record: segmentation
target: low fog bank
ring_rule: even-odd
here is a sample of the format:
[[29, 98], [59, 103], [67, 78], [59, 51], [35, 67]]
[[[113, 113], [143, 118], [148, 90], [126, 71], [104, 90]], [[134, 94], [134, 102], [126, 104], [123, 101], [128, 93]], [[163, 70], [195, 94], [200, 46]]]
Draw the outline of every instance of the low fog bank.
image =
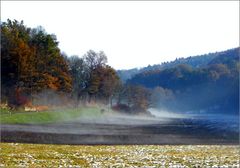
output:
[[163, 118], [147, 115], [142, 114], [132, 115], [119, 112], [111, 110], [107, 111], [106, 111], [99, 116], [82, 116], [78, 118], [73, 120], [72, 122], [78, 123], [93, 124], [99, 124], [118, 125], [143, 125], [162, 124], [167, 124], [171, 122], [171, 118]]
[[212, 129], [212, 128], [224, 131], [230, 131], [239, 132], [239, 125], [240, 121], [239, 114], [232, 114], [224, 113], [226, 114], [220, 113], [214, 113], [210, 111], [203, 110], [199, 111], [189, 111], [181, 113], [171, 112], [170, 112], [166, 110], [161, 110], [153, 108], [150, 108], [149, 111], [157, 118], [179, 119], [191, 121], [192, 124], [198, 126], [200, 125], [205, 126]]
[[169, 110], [160, 110], [156, 108], [149, 108], [148, 111], [157, 118], [163, 118], [161, 119], [165, 118], [163, 119], [169, 118], [167, 119], [173, 118], [171, 119], [175, 118], [179, 118], [177, 119], [182, 118], [190, 118], [193, 116], [189, 114], [183, 114], [167, 111]]
[[[81, 109], [81, 108], [62, 109], [62, 112], [54, 111], [51, 113], [61, 114], [63, 113], [65, 120], [63, 121], [40, 124], [6, 124], [0, 125], [5, 142], [17, 142], [40, 143], [51, 143], [58, 144], [58, 143], [73, 144], [140, 144], [198, 144], [211, 143], [215, 144], [230, 143], [238, 143], [239, 127], [239, 123], [233, 122], [232, 118], [225, 117], [220, 115], [218, 118], [211, 115], [207, 116], [199, 116], [191, 114], [180, 114], [151, 108], [147, 110], [153, 115], [139, 114], [135, 115], [125, 114], [113, 110], [108, 106], [100, 104], [95, 104], [95, 107], [85, 108]], [[81, 114], [74, 117], [70, 116], [70, 114], [74, 110], [74, 114]], [[12, 135], [18, 135], [16, 137]]]
[[155, 108], [150, 108], [147, 110], [150, 114], [139, 113], [134, 115], [120, 112], [112, 110], [106, 109], [102, 115], [98, 116], [92, 116], [90, 117], [86, 116], [82, 116], [74, 120], [73, 122], [86, 123], [102, 124], [123, 125], [145, 125], [160, 124], [158, 125], [165, 124], [170, 124], [174, 122], [179, 121], [183, 119], [193, 119], [193, 115], [189, 114], [183, 114], [172, 112], [165, 110], [159, 110]]

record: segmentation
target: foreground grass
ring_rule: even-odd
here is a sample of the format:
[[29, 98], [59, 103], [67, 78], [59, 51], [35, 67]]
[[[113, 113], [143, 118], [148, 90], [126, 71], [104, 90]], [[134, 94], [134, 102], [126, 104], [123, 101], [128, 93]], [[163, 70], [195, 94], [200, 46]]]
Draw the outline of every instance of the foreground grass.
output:
[[207, 145], [203, 146], [199, 145], [175, 146], [163, 145], [165, 146], [151, 145], [146, 145], [110, 146], [93, 146], [61, 145], [24, 144], [16, 143], [0, 143], [1, 148], [0, 167], [95, 167], [99, 168], [104, 167], [172, 167], [229, 167], [239, 167], [239, 146], [227, 146]]
[[0, 120], [2, 124], [32, 124], [37, 123], [35, 124], [46, 123], [50, 123], [67, 121], [75, 119], [79, 117], [97, 117], [101, 115], [100, 110], [100, 108], [96, 107], [85, 107], [83, 108], [79, 108], [63, 109], [47, 111], [39, 112], [33, 112], [9, 111], [5, 109], [1, 109], [1, 116]]

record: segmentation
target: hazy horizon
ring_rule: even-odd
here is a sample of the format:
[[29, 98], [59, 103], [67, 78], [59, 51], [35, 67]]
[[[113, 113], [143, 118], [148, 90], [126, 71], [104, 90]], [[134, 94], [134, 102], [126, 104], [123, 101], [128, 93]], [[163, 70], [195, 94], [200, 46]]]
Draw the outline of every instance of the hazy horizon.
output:
[[194, 55], [185, 56], [173, 58], [174, 59], [164, 61], [157, 63], [151, 64], [145, 65], [147, 66], [137, 67], [128, 68], [116, 69], [119, 70], [125, 70], [136, 69], [134, 68], [140, 69], [148, 66], [148, 65], [153, 66], [153, 65], [157, 65], [161, 64], [165, 62], [170, 62], [175, 60], [176, 59], [182, 58], [193, 57], [204, 55], [218, 52], [222, 52], [233, 49], [238, 48], [240, 47], [238, 45], [237, 47], [233, 47], [223, 50], [216, 51], [212, 52], [211, 51], [207, 53], [202, 53]]
[[1, 21], [5, 21], [9, 19], [23, 20], [25, 25], [32, 28], [39, 26], [43, 26], [48, 33], [56, 35], [59, 42], [59, 48], [69, 56], [75, 55], [82, 56], [90, 49], [97, 51], [101, 50], [105, 52], [108, 58], [108, 64], [116, 69], [124, 69], [139, 68], [174, 60], [177, 58], [193, 56], [222, 51], [237, 47], [239, 46], [239, 1], [233, 1], [210, 2], [202, 1], [189, 2], [185, 1], [176, 2], [156, 1], [133, 1], [129, 2], [125, 1], [101, 1], [97, 2], [75, 1], [61, 1], [57, 2], [51, 1], [1, 1]]

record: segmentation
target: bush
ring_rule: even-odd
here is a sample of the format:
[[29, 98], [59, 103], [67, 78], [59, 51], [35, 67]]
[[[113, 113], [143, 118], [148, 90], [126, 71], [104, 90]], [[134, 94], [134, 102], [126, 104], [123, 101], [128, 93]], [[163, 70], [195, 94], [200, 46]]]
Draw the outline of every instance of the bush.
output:
[[124, 104], [118, 104], [112, 107], [112, 109], [116, 111], [125, 112], [130, 113], [131, 111], [131, 109], [128, 105]]

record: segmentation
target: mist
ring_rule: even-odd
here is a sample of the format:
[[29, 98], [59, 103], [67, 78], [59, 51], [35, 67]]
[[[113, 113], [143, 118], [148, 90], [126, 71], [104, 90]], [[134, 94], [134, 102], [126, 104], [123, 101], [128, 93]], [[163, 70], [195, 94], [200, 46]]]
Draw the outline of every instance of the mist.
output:
[[70, 98], [70, 94], [62, 93], [57, 92], [49, 89], [46, 89], [38, 93], [34, 94], [33, 93], [32, 104], [35, 105], [43, 105], [50, 106], [55, 108], [59, 107], [63, 108], [74, 107], [75, 105], [75, 100]]
[[236, 143], [238, 138], [238, 129], [239, 123], [235, 121], [232, 125], [228, 123], [232, 118], [228, 120], [216, 120], [216, 117], [211, 117], [215, 120], [212, 120], [191, 114], [178, 113], [167, 110], [162, 110], [155, 108], [149, 108], [147, 113], [129, 114], [118, 111], [112, 110], [108, 104], [100, 103], [96, 101], [85, 104], [81, 102], [76, 106], [76, 102], [67, 100], [67, 97], [46, 91], [38, 95], [38, 99], [34, 101], [34, 104], [48, 105], [48, 111], [33, 112], [29, 112], [29, 115], [34, 114], [48, 113], [48, 118], [54, 118], [53, 122], [42, 123], [31, 121], [30, 123], [20, 124], [5, 124], [1, 125], [2, 141], [11, 142], [43, 143], [60, 144], [125, 144], [209, 144]]
[[163, 118], [161, 119], [166, 118], [164, 119], [169, 118], [189, 118], [193, 116], [181, 113], [172, 112], [167, 110], [163, 110], [155, 108], [150, 108], [147, 110], [151, 112], [150, 113], [154, 115], [154, 116], [158, 118]]

